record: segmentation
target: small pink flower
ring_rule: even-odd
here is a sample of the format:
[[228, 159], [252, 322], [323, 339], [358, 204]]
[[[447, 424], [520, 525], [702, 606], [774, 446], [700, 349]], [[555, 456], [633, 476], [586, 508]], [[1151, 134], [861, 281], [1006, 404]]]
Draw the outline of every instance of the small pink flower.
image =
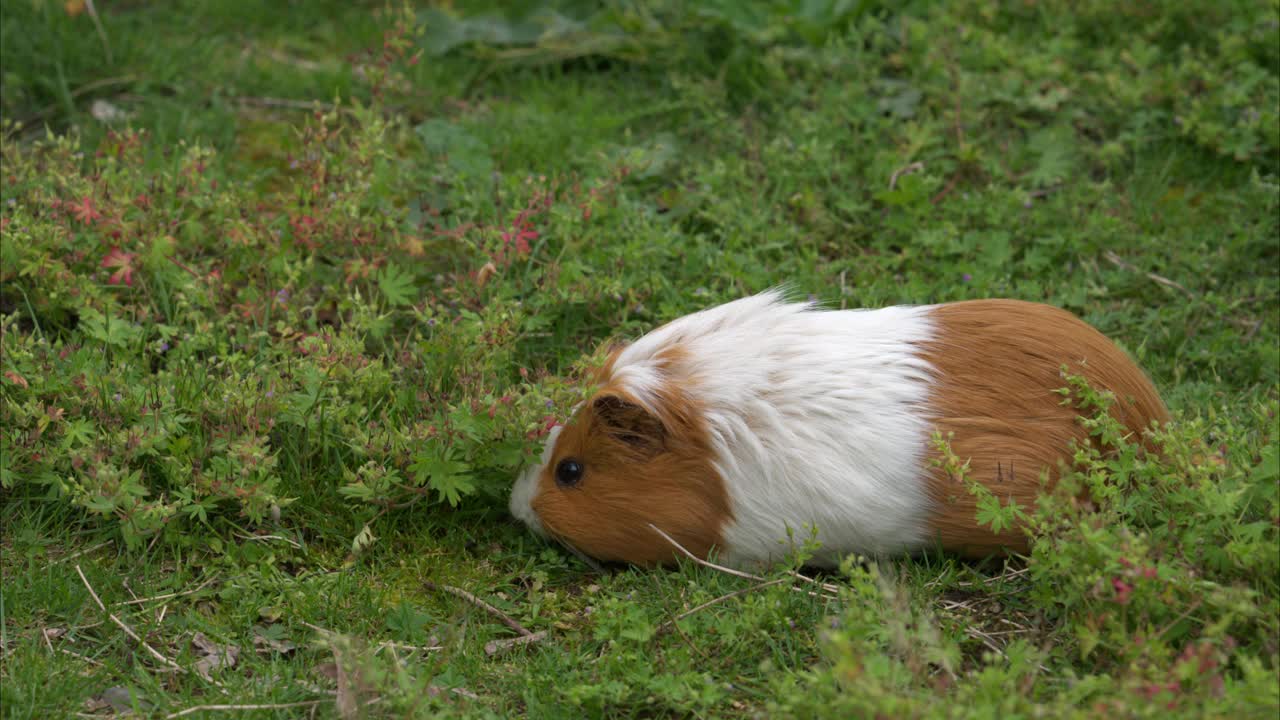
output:
[[1112, 586], [1116, 593], [1115, 602], [1122, 605], [1127, 604], [1130, 600], [1130, 596], [1134, 587], [1117, 577], [1112, 579]]
[[502, 238], [504, 242], [504, 246], [514, 245], [516, 252], [522, 255], [530, 253], [530, 248], [529, 241], [538, 238], [539, 234], [536, 230], [531, 229], [528, 223], [523, 223], [517, 224], [513, 223], [511, 231], [502, 233]]

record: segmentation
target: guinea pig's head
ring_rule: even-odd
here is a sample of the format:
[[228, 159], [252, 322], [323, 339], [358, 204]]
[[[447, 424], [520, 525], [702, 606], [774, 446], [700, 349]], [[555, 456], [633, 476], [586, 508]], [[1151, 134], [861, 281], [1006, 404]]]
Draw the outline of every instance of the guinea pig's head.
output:
[[723, 482], [713, 463], [711, 445], [705, 421], [695, 399], [667, 372], [660, 381], [643, 388], [629, 387], [615, 377], [579, 407], [573, 417], [550, 435], [539, 464], [526, 470], [513, 489], [510, 506], [512, 514], [536, 531], [597, 559], [652, 566], [668, 563], [679, 552], [650, 526], [656, 526], [700, 558], [721, 542], [721, 530], [730, 519], [729, 501]]

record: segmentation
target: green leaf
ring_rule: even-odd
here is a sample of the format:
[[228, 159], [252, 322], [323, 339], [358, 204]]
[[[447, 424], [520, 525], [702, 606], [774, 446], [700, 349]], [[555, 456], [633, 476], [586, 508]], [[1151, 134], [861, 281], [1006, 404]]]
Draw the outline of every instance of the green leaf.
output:
[[461, 126], [443, 119], [433, 118], [418, 125], [415, 130], [423, 142], [428, 152], [434, 155], [443, 156], [448, 167], [465, 178], [484, 179], [493, 172], [493, 164], [488, 146]]
[[387, 615], [385, 622], [386, 627], [394, 633], [400, 641], [413, 642], [421, 639], [424, 630], [432, 618], [409, 603], [402, 602]]
[[1075, 150], [1076, 141], [1073, 130], [1068, 127], [1054, 127], [1038, 131], [1030, 139], [1028, 145], [1030, 150], [1038, 156], [1037, 162], [1027, 176], [1028, 181], [1033, 185], [1041, 188], [1051, 186], [1064, 181], [1074, 172], [1077, 161]]
[[338, 493], [342, 496], [358, 500], [370, 500], [376, 495], [375, 491], [367, 486], [363, 481], [358, 481], [338, 488]]
[[992, 495], [984, 495], [978, 499], [976, 517], [980, 525], [989, 526], [994, 533], [1000, 533], [1007, 525], [1007, 517], [997, 498]]
[[99, 495], [84, 501], [84, 506], [89, 510], [100, 513], [105, 514], [109, 513], [115, 509], [115, 503], [110, 499]]
[[1261, 456], [1261, 460], [1251, 473], [1253, 481], [1258, 483], [1273, 482], [1280, 478], [1280, 448], [1275, 445], [1271, 445], [1263, 449]]
[[512, 19], [493, 13], [469, 17], [458, 17], [443, 9], [431, 8], [421, 14], [426, 31], [423, 40], [424, 49], [433, 56], [442, 56], [457, 47], [474, 42], [492, 46], [529, 45], [537, 41], [544, 31], [543, 24]]
[[142, 331], [126, 321], [114, 316], [105, 316], [95, 308], [83, 308], [80, 313], [81, 326], [86, 335], [105, 344], [117, 347], [124, 347], [136, 340]]
[[475, 491], [474, 483], [469, 475], [470, 466], [464, 461], [452, 459], [453, 449], [437, 447], [417, 455], [410, 469], [418, 486], [428, 486], [436, 492], [439, 498], [448, 501], [451, 507], [457, 507], [463, 495], [469, 495]]
[[67, 423], [63, 439], [61, 445], [64, 450], [69, 449], [75, 445], [89, 445], [94, 434], [94, 424], [83, 418], [76, 418]]
[[459, 432], [472, 441], [480, 441], [488, 436], [490, 423], [486, 415], [473, 413], [467, 408], [459, 407], [449, 413], [449, 423], [453, 429]]
[[890, 79], [881, 79], [875, 83], [882, 94], [877, 101], [877, 108], [881, 113], [891, 115], [900, 120], [908, 120], [915, 117], [917, 108], [923, 96], [922, 92], [905, 81]]
[[400, 306], [412, 304], [415, 294], [415, 286], [412, 274], [399, 268], [396, 264], [389, 264], [378, 274], [377, 281], [379, 289], [389, 304]]

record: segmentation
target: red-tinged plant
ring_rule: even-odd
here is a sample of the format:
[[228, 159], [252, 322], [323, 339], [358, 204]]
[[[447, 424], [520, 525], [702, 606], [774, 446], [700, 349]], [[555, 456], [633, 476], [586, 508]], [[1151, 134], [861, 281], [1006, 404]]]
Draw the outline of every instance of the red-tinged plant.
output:
[[85, 196], [77, 202], [73, 203], [64, 203], [64, 208], [72, 214], [77, 220], [86, 225], [102, 219], [103, 215], [96, 209], [92, 197]]
[[109, 278], [109, 282], [116, 285], [123, 284], [131, 287], [133, 284], [134, 262], [137, 257], [135, 253], [127, 253], [114, 246], [106, 255], [101, 262], [100, 267], [114, 270]]

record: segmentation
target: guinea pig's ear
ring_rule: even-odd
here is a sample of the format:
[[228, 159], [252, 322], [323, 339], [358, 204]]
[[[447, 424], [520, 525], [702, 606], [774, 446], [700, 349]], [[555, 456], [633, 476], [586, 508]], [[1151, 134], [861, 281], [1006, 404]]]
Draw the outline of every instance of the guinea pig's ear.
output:
[[619, 440], [646, 454], [655, 454], [662, 451], [666, 444], [666, 430], [660, 420], [639, 405], [615, 394], [601, 394], [592, 401], [592, 408], [606, 433]]

